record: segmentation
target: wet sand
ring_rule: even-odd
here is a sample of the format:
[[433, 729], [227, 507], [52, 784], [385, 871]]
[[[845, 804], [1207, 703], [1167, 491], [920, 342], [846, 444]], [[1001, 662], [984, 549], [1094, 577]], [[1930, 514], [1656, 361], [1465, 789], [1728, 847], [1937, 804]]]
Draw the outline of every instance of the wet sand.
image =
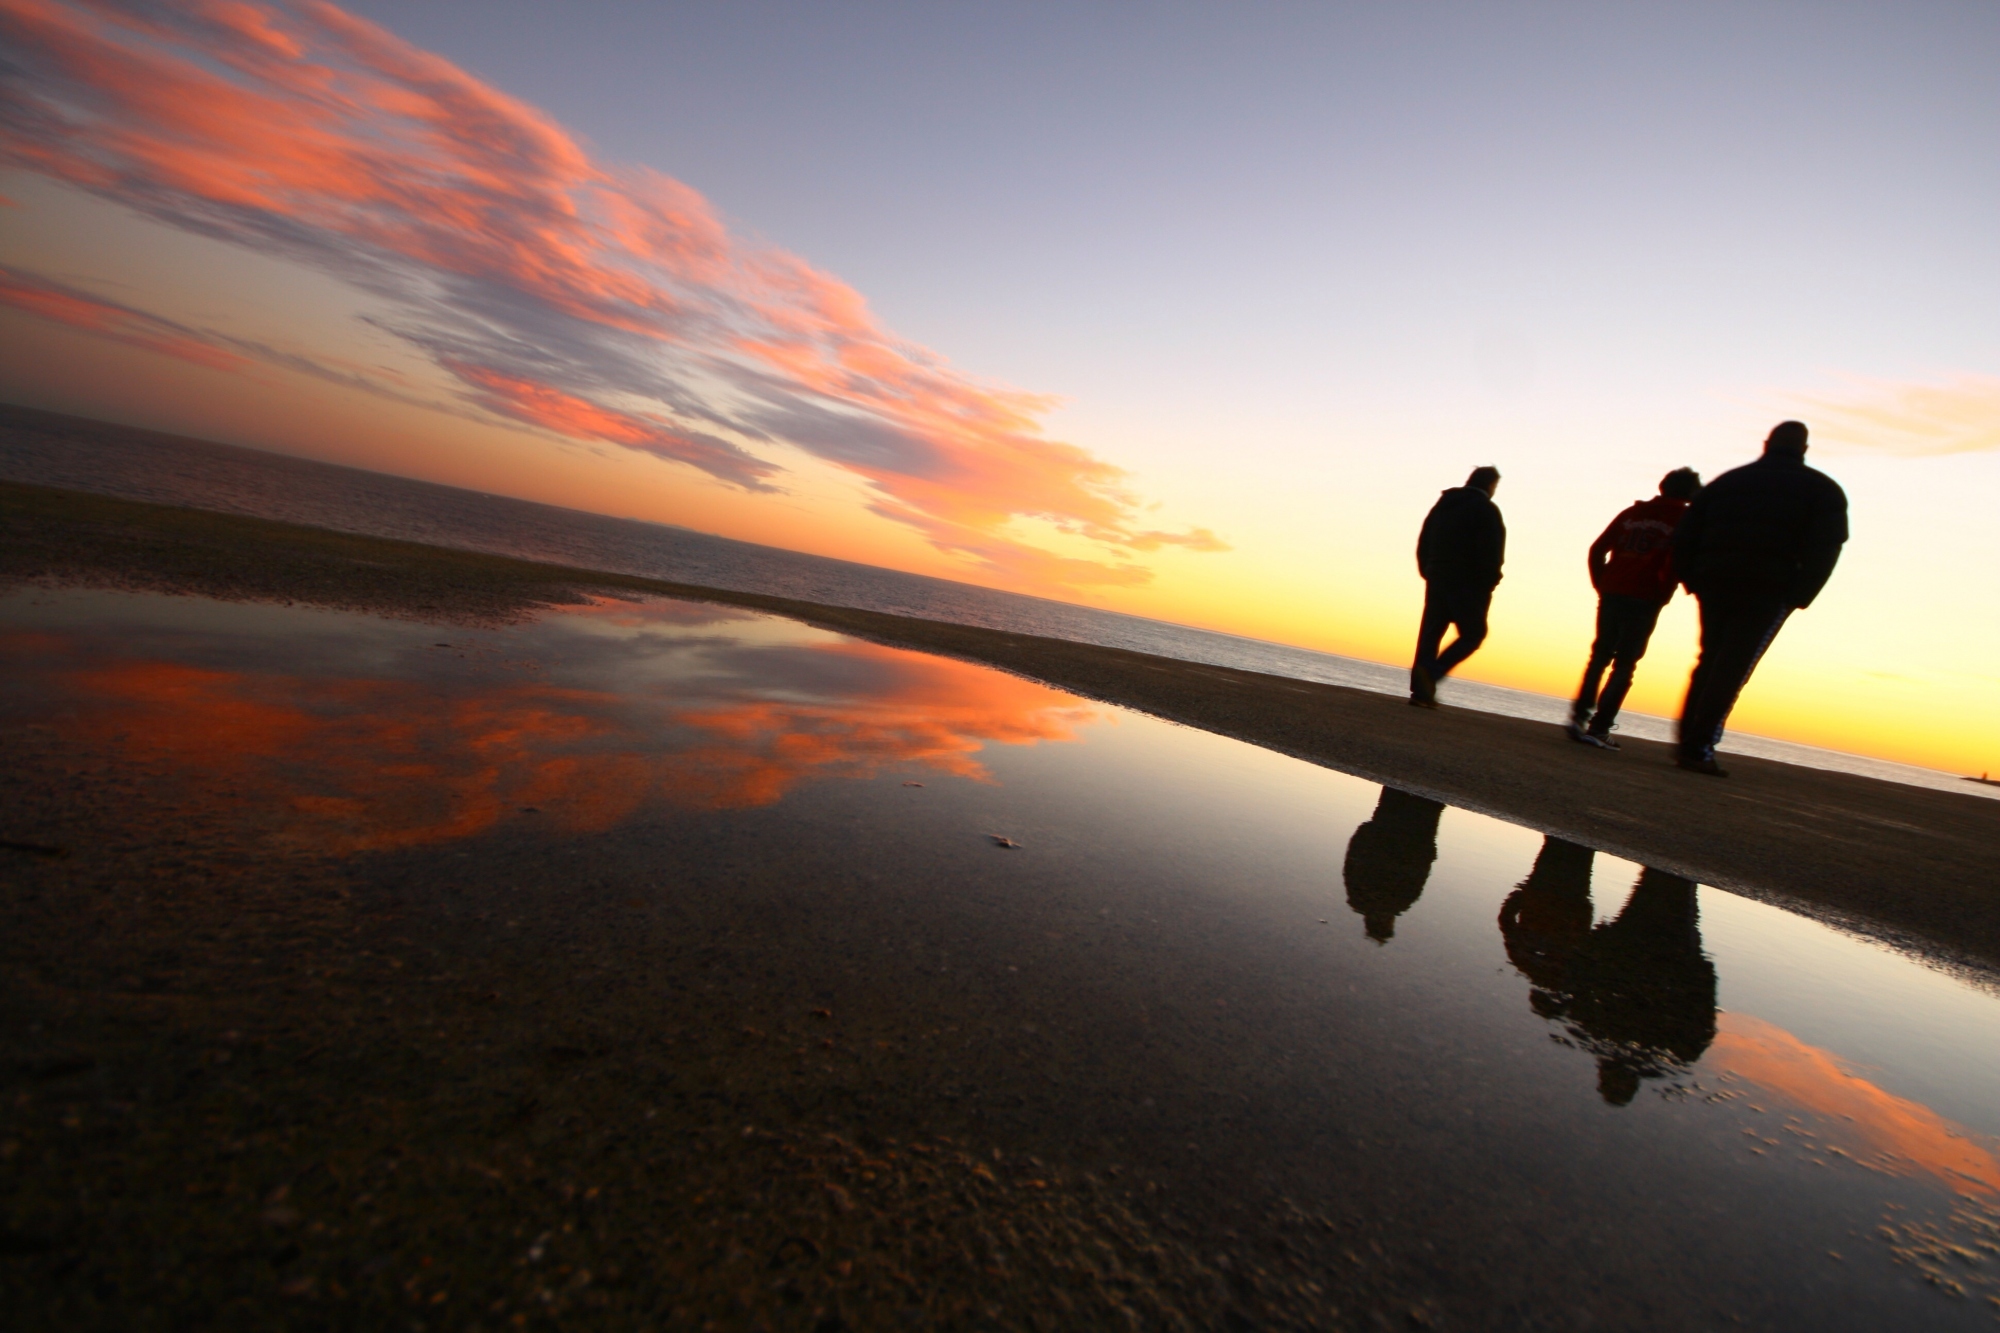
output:
[[1663, 744], [1629, 739], [1616, 754], [1579, 748], [1546, 724], [1459, 709], [1417, 710], [1379, 694], [1078, 643], [539, 563], [0, 482], [0, 581], [87, 585], [325, 606], [442, 623], [501, 623], [594, 594], [661, 595], [768, 611], [861, 638], [975, 661], [1560, 836], [1712, 885], [1773, 902], [1914, 951], [1989, 984], [2000, 971], [2000, 802], [1732, 755], [1726, 781], [1681, 773]]

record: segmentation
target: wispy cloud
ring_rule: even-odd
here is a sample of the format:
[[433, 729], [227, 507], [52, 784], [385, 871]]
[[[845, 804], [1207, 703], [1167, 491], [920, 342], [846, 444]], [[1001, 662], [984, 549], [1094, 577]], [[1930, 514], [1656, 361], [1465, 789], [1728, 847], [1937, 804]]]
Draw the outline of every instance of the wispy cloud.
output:
[[189, 327], [10, 266], [0, 265], [0, 303], [116, 341], [213, 368], [230, 369], [244, 364], [244, 358], [219, 346], [210, 336]]
[[402, 403], [464, 417], [476, 416], [465, 404], [418, 396], [399, 386], [400, 379], [378, 369], [339, 363], [214, 329], [189, 325], [17, 267], [0, 263], [0, 306], [7, 306], [114, 341], [219, 370], [234, 371], [260, 361]]
[[1850, 393], [1836, 397], [1814, 396], [1796, 400], [1804, 404], [1815, 435], [1871, 449], [1909, 456], [1939, 455], [2000, 450], [2000, 377], [1963, 373], [1950, 379], [1927, 383], [1858, 381]]
[[[1023, 582], [1065, 586], [1142, 582], [1151, 575], [1134, 556], [1168, 545], [1224, 550], [1212, 532], [1140, 529], [1141, 505], [1122, 469], [1041, 432], [1050, 399], [981, 382], [878, 325], [858, 292], [790, 255], [733, 238], [697, 191], [655, 172], [600, 164], [548, 117], [380, 29], [318, 0], [266, 5], [235, 0], [0, 0], [0, 39], [11, 51], [0, 101], [0, 157], [175, 226], [335, 274], [377, 300], [376, 324], [425, 354], [468, 406], [544, 430], [645, 451], [747, 489], [775, 489], [786, 444], [863, 478], [877, 514], [918, 529], [937, 547]], [[1024, 522], [1096, 544], [1098, 557], [1059, 555], [1021, 539]], [[91, 327], [130, 340], [174, 331], [170, 320], [133, 312]]]

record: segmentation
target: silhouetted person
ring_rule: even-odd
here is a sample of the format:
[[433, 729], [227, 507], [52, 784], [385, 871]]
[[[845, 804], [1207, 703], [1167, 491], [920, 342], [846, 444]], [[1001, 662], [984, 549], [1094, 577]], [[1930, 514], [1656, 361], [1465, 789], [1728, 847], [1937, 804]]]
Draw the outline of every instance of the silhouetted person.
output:
[[[1686, 467], [1668, 473], [1660, 482], [1657, 497], [1637, 502], [1620, 513], [1591, 546], [1588, 556], [1591, 581], [1599, 596], [1594, 643], [1573, 708], [1568, 733], [1573, 740], [1607, 749], [1620, 748], [1610, 734], [1662, 610], [1677, 589], [1673, 566], [1673, 535], [1700, 486], [1699, 475]], [[1598, 689], [1608, 666], [1611, 673], [1600, 694]]]
[[1716, 973], [1702, 950], [1695, 883], [1650, 867], [1642, 873], [1629, 900], [1617, 919], [1595, 928], [1578, 951], [1571, 968], [1571, 1000], [1565, 1016], [1598, 1043], [1600, 1093], [1612, 1104], [1628, 1104], [1643, 1077], [1658, 1077], [1698, 1060], [1716, 1035]]
[[1588, 849], [1548, 837], [1528, 879], [1503, 904], [1499, 923], [1510, 960], [1531, 982], [1530, 1006], [1542, 1017], [1559, 1022], [1598, 1060], [1600, 1096], [1613, 1105], [1629, 1104], [1645, 1077], [1660, 1077], [1697, 1061], [1715, 1037], [1716, 972], [1701, 950], [1696, 886], [1690, 881], [1650, 868], [1643, 871], [1623, 911], [1614, 920], [1593, 927], [1589, 879], [1592, 854]]
[[[1493, 591], [1500, 581], [1506, 536], [1501, 515], [1491, 498], [1500, 478], [1496, 468], [1484, 466], [1474, 469], [1464, 486], [1445, 490], [1425, 519], [1417, 547], [1418, 568], [1426, 583], [1426, 596], [1411, 677], [1411, 705], [1436, 708], [1436, 685], [1480, 646], [1487, 634], [1487, 617]], [[1453, 643], [1440, 653], [1440, 643], [1448, 626], [1457, 629]]]
[[1545, 1018], [1558, 1018], [1561, 998], [1568, 994], [1568, 967], [1579, 946], [1589, 936], [1593, 921], [1591, 878], [1594, 850], [1548, 835], [1541, 848], [1529, 876], [1503, 903], [1499, 921], [1508, 958], [1531, 983], [1530, 1006]]
[[1357, 827], [1348, 846], [1343, 871], [1349, 907], [1364, 918], [1365, 935], [1381, 944], [1393, 938], [1395, 919], [1418, 901], [1437, 855], [1436, 840], [1443, 804], [1384, 786], [1371, 819]]
[[1728, 717], [1744, 684], [1792, 611], [1809, 606], [1829, 578], [1848, 534], [1846, 497], [1836, 482], [1804, 464], [1808, 432], [1804, 424], [1787, 420], [1770, 431], [1760, 460], [1722, 474], [1696, 497], [1675, 534], [1675, 565], [1680, 581], [1699, 599], [1702, 645], [1680, 718], [1678, 764], [1684, 770], [1725, 777], [1714, 756]]

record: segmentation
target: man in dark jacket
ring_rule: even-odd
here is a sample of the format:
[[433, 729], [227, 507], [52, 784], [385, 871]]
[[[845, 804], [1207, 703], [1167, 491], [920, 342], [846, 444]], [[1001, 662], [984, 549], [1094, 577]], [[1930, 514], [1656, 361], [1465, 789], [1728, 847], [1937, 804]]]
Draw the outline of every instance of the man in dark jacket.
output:
[[[1493, 591], [1500, 579], [1505, 545], [1505, 526], [1491, 498], [1500, 478], [1496, 468], [1485, 466], [1474, 469], [1463, 487], [1444, 490], [1423, 524], [1417, 550], [1418, 569], [1426, 581], [1426, 597], [1412, 672], [1410, 703], [1414, 706], [1436, 708], [1436, 684], [1478, 648], [1487, 634], [1487, 616]], [[1457, 628], [1451, 647], [1438, 651], [1447, 626]]]
[[1675, 534], [1675, 567], [1679, 580], [1699, 599], [1702, 644], [1679, 722], [1679, 767], [1694, 772], [1725, 777], [1714, 752], [1741, 689], [1791, 612], [1809, 606], [1829, 578], [1848, 534], [1846, 496], [1833, 480], [1804, 464], [1808, 433], [1804, 424], [1787, 420], [1770, 431], [1760, 460], [1718, 476], [1693, 502]]
[[[1635, 503], [1619, 514], [1589, 548], [1590, 578], [1599, 595], [1595, 638], [1567, 732], [1573, 740], [1607, 749], [1620, 748], [1610, 734], [1661, 611], [1677, 588], [1672, 566], [1672, 538], [1691, 500], [1700, 490], [1699, 475], [1683, 467], [1667, 474], [1661, 481], [1657, 497]], [[1600, 696], [1599, 687], [1608, 666], [1611, 672]]]

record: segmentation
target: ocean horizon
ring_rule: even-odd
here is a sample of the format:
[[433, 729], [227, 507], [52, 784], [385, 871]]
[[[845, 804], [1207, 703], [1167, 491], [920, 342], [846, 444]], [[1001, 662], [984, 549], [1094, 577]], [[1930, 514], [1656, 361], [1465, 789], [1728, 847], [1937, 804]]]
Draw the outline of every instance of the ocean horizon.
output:
[[[1053, 638], [1395, 695], [1407, 692], [1407, 668], [1120, 612], [748, 542], [657, 521], [621, 518], [268, 451], [0, 404], [0, 478], [127, 499], [235, 514], [557, 564]], [[1939, 770], [1742, 732], [1729, 733], [1723, 751], [2000, 800], [2000, 789]], [[1475, 681], [1446, 680], [1440, 697], [1450, 705], [1559, 725], [1568, 718], [1567, 699]], [[1627, 710], [1618, 729], [1631, 737], [1671, 740], [1673, 720]]]

